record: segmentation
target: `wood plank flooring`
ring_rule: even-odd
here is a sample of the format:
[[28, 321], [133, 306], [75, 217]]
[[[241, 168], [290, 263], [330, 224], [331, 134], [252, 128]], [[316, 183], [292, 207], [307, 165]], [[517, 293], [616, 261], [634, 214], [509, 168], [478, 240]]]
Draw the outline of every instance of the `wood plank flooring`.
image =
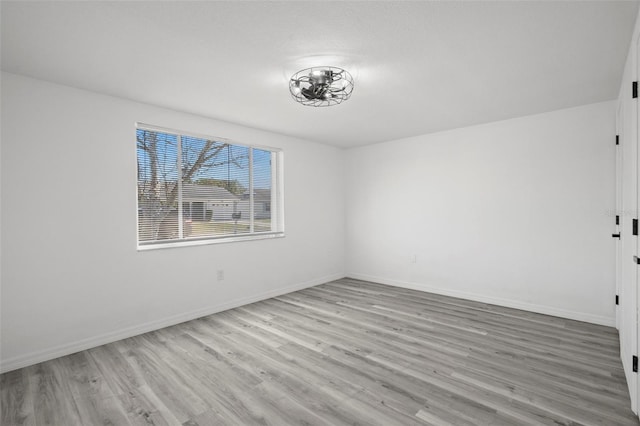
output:
[[145, 425], [198, 426], [219, 425], [541, 425], [639, 425], [630, 408], [629, 397], [620, 360], [616, 329], [356, 280], [344, 279], [238, 308], [7, 373], [0, 376], [2, 426], [27, 425]]

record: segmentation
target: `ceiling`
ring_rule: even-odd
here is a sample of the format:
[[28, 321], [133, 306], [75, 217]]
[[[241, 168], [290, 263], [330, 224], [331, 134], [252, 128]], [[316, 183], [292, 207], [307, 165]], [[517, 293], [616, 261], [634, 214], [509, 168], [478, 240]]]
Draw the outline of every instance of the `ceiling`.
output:
[[[616, 99], [638, 6], [636, 1], [543, 1], [331, 2], [327, 1], [249, 2], [125, 1], [107, 2], [1, 2], [1, 62], [2, 70], [342, 147], [351, 147], [597, 102]], [[354, 75], [355, 88], [350, 101], [328, 108], [305, 107], [293, 101], [288, 90], [288, 80], [295, 71], [315, 65], [343, 66]]]

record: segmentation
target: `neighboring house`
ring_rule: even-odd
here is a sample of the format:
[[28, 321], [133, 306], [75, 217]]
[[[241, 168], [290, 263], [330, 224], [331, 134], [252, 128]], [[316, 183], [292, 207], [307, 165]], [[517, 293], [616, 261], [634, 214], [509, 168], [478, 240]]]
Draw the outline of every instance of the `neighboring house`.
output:
[[[242, 203], [242, 196], [238, 196], [221, 187], [210, 185], [205, 185], [189, 183], [183, 183], [182, 188], [182, 197], [183, 215], [185, 220], [209, 221], [212, 220], [233, 220], [233, 213], [238, 213], [240, 209], [239, 203]], [[159, 185], [156, 193], [161, 202], [167, 198], [166, 192], [173, 190], [175, 183], [170, 182], [166, 185]], [[149, 191], [148, 183], [139, 183], [140, 191]], [[241, 215], [243, 219], [249, 217], [247, 201], [247, 213]], [[172, 208], [173, 213], [177, 216], [177, 210]], [[139, 205], [140, 214], [144, 206]]]
[[[254, 189], [254, 214], [255, 219], [267, 219], [271, 218], [271, 189]], [[250, 195], [248, 191], [240, 196], [241, 200], [238, 204], [238, 211], [240, 212], [243, 219], [250, 217], [250, 203], [249, 199]]]
[[183, 214], [185, 217], [189, 217], [193, 220], [232, 220], [232, 213], [238, 212], [238, 205], [240, 198], [223, 188], [216, 186], [192, 184], [185, 183], [182, 190]]

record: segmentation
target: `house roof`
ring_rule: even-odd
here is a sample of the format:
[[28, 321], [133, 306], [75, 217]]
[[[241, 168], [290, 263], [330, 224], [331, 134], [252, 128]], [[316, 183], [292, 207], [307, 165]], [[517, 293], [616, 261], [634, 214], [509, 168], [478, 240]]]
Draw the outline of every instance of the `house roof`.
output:
[[[204, 185], [188, 183], [183, 183], [182, 199], [186, 201], [214, 201], [218, 200], [231, 201], [235, 201], [240, 199], [240, 197], [221, 187], [209, 185]], [[166, 199], [166, 194], [173, 190], [175, 182], [161, 182], [158, 186], [156, 192], [157, 196], [161, 199]], [[150, 184], [147, 182], [139, 182], [138, 185], [141, 191], [150, 191]]]
[[223, 188], [216, 186], [193, 184], [184, 183], [183, 185], [182, 196], [183, 200], [237, 200], [240, 198]]

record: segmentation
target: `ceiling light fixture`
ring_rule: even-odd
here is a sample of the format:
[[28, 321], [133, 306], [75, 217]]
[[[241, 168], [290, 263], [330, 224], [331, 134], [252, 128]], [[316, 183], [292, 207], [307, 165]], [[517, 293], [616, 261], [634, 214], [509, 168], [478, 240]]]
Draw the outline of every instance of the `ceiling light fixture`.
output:
[[322, 107], [336, 105], [350, 98], [354, 85], [353, 78], [350, 73], [343, 69], [336, 67], [327, 67], [316, 67], [304, 69], [294, 74], [290, 80], [290, 92], [293, 98], [298, 102], [307, 106]]

